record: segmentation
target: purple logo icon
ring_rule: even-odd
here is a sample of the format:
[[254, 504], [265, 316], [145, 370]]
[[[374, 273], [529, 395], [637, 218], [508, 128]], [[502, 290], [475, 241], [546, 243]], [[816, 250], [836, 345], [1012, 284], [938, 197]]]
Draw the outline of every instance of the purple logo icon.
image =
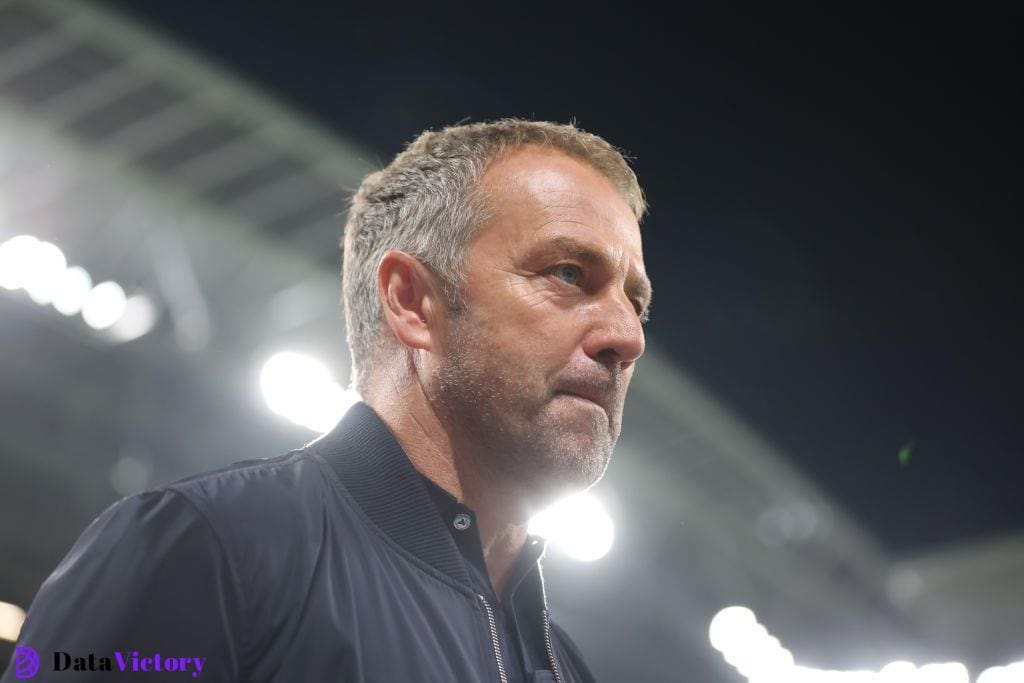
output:
[[15, 663], [16, 677], [20, 679], [31, 678], [37, 674], [40, 666], [40, 661], [38, 653], [32, 648], [27, 646], [16, 646]]

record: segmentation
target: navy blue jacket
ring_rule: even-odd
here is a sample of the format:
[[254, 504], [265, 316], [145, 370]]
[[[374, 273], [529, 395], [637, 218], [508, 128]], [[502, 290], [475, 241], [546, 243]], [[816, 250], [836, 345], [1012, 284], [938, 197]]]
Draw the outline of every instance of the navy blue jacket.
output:
[[[112, 680], [103, 669], [137, 671], [139, 680], [353, 682], [557, 680], [565, 683], [594, 680], [568, 636], [548, 619], [536, 539], [531, 538], [523, 552], [531, 560], [498, 605], [482, 591], [425, 482], [382, 421], [364, 404], [356, 404], [330, 434], [278, 458], [245, 461], [119, 501], [102, 513], [86, 530], [37, 593], [18, 641], [39, 653], [40, 669], [34, 681]], [[546, 660], [528, 666], [531, 637]], [[16, 682], [13, 662], [1, 683]]]

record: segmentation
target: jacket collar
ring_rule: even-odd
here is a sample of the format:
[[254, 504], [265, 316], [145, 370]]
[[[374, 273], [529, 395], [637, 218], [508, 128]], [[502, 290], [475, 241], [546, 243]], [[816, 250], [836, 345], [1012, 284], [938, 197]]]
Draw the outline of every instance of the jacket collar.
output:
[[386, 425], [367, 404], [360, 402], [350, 408], [338, 424], [327, 434], [307, 445], [305, 449], [320, 455], [334, 471], [345, 488], [370, 520], [403, 549], [465, 586], [471, 586], [469, 574], [455, 541], [441, 519], [423, 478]]
[[[360, 402], [353, 406], [330, 432], [307, 445], [304, 449], [319, 456], [331, 467], [344, 487], [370, 520], [403, 549], [475, 593], [466, 563], [429, 490], [424, 476], [413, 466], [407, 455], [386, 425], [368, 405]], [[530, 562], [530, 569], [520, 574], [516, 582], [520, 589], [509, 587], [517, 603], [527, 608], [539, 625], [547, 622], [547, 606], [540, 564], [545, 549], [543, 539], [530, 535], [518, 562]]]

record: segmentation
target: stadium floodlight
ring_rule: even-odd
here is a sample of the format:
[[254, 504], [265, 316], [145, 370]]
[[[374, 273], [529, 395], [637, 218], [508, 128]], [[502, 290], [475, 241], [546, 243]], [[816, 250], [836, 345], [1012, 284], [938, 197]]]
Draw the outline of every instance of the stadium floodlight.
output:
[[582, 561], [593, 561], [599, 559], [608, 553], [614, 541], [614, 524], [598, 499], [588, 492], [582, 492], [563, 499], [532, 517], [528, 526], [529, 533], [543, 537], [575, 559]]
[[52, 302], [53, 307], [62, 314], [69, 317], [75, 315], [82, 309], [89, 292], [92, 288], [92, 281], [87, 271], [78, 265], [66, 269], [58, 280]]
[[984, 670], [977, 679], [976, 683], [1018, 683], [1024, 680], [1024, 661], [1002, 666], [991, 667]]
[[893, 661], [886, 665], [879, 671], [878, 678], [879, 683], [903, 683], [909, 681], [916, 680], [918, 670], [914, 664], [908, 661]]
[[754, 627], [758, 622], [752, 610], [746, 607], [737, 605], [724, 608], [718, 612], [712, 620], [709, 629], [709, 638], [713, 647], [720, 652], [724, 653], [734, 648], [737, 640], [737, 635], [747, 629]]
[[68, 317], [81, 313], [86, 323], [95, 330], [108, 330], [111, 338], [119, 342], [129, 341], [147, 333], [154, 327], [157, 317], [156, 306], [149, 297], [141, 293], [128, 299], [119, 283], [109, 281], [93, 286], [89, 273], [80, 266], [68, 267], [65, 255], [57, 246], [29, 235], [19, 235], [0, 244], [0, 286], [9, 290], [24, 289], [35, 303], [42, 305], [51, 304], [61, 314]]
[[260, 377], [260, 384], [264, 399], [271, 410], [295, 423], [319, 433], [326, 433], [337, 423], [350, 407], [360, 400], [356, 392], [345, 390], [332, 379], [326, 366], [311, 357], [295, 352], [279, 352], [264, 363]]
[[29, 272], [32, 255], [39, 244], [38, 240], [30, 235], [18, 235], [0, 244], [0, 287], [13, 291], [21, 288]]
[[147, 334], [154, 327], [157, 317], [156, 308], [151, 299], [145, 294], [136, 294], [125, 301], [123, 312], [119, 319], [108, 329], [110, 334], [117, 342], [127, 342]]
[[[847, 671], [823, 670], [796, 665], [792, 654], [759, 622], [751, 609], [741, 606], [730, 606], [719, 611], [709, 624], [709, 638], [713, 647], [721, 652], [724, 659], [751, 683], [969, 683], [969, 672], [962, 663], [956, 662], [926, 664], [919, 668], [907, 661], [892, 662], [877, 672], [867, 670]], [[977, 683], [1006, 683], [999, 672], [995, 672], [986, 679], [979, 678]]]
[[969, 683], [969, 673], [966, 667], [962, 663], [956, 662], [949, 662], [947, 663], [933, 663], [922, 665], [918, 670], [918, 680], [924, 683]]
[[108, 328], [118, 321], [125, 310], [126, 298], [124, 291], [118, 283], [111, 281], [106, 281], [93, 287], [88, 294], [82, 308], [82, 317], [89, 326], [97, 330], [102, 330]]
[[27, 249], [25, 255], [27, 260], [24, 264], [25, 270], [22, 276], [21, 286], [29, 295], [34, 302], [41, 305], [50, 303], [58, 287], [61, 278], [67, 266], [66, 258], [62, 251], [55, 245], [49, 242], [37, 241], [31, 249]]
[[981, 672], [977, 679], [976, 683], [1009, 683], [1008, 675], [1006, 671], [1006, 667], [999, 666], [988, 668]]

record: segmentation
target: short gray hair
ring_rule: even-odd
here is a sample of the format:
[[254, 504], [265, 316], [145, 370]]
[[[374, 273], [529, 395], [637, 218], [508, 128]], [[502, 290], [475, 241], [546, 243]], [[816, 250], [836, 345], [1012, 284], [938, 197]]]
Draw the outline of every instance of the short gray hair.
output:
[[504, 154], [531, 145], [555, 149], [584, 162], [601, 172], [618, 191], [640, 221], [648, 209], [643, 192], [623, 153], [603, 139], [573, 125], [509, 118], [491, 122], [459, 125], [420, 134], [386, 168], [366, 176], [351, 201], [343, 241], [343, 279], [342, 296], [345, 308], [348, 342], [352, 355], [352, 385], [365, 396], [375, 356], [391, 339], [383, 333], [382, 305], [377, 290], [377, 269], [386, 251], [398, 249], [415, 257], [434, 272], [442, 282], [449, 307], [457, 311], [461, 306], [460, 290], [464, 280], [468, 246], [475, 231], [487, 221], [490, 212], [485, 197], [476, 191], [478, 182], [491, 163]]

